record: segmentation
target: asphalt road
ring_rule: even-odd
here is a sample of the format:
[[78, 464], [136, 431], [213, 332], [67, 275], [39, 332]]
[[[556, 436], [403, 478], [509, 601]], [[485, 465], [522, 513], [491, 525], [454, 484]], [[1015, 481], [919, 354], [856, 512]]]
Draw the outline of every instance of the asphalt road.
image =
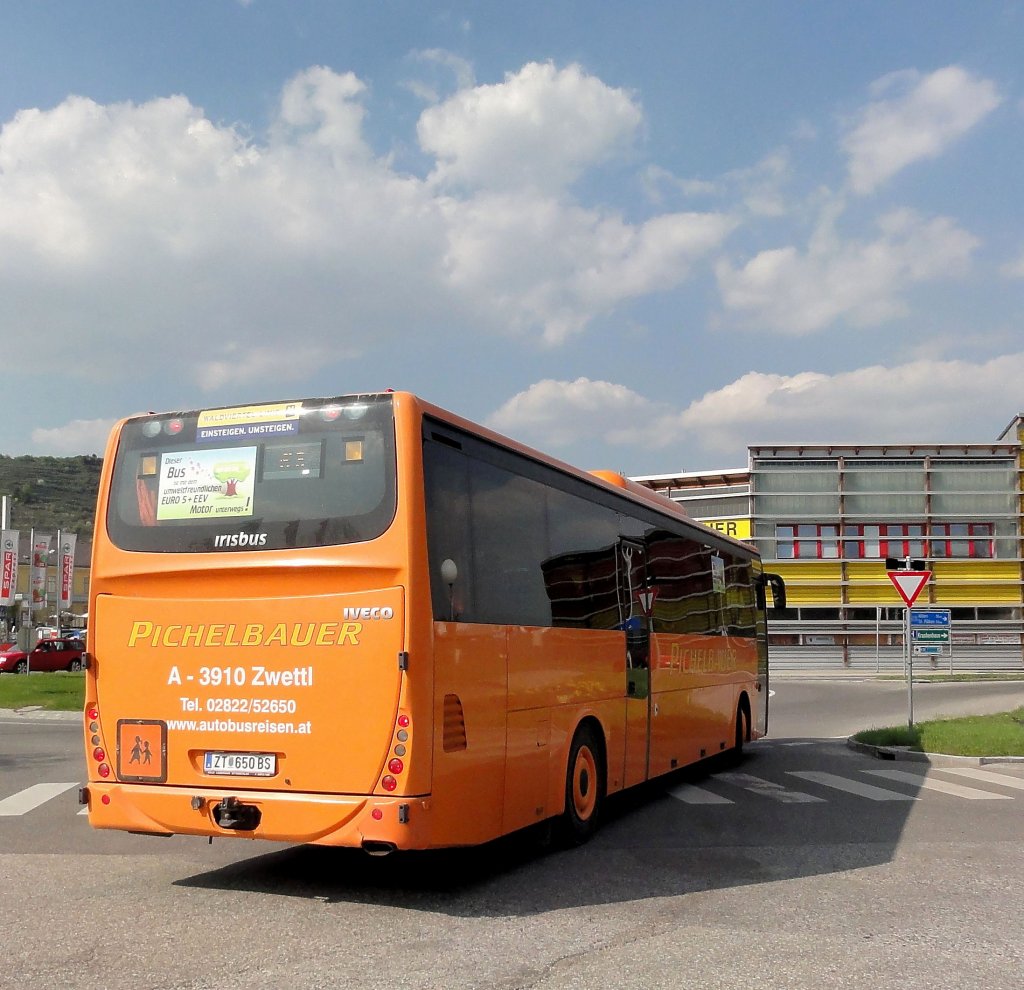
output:
[[[827, 737], [846, 737], [864, 729], [906, 725], [908, 721], [908, 689], [904, 679], [879, 680], [844, 676], [809, 678], [774, 675], [771, 682], [772, 694], [769, 703], [769, 733], [772, 738], [796, 736]], [[1024, 705], [1024, 681], [916, 682], [912, 685], [914, 720], [919, 721], [947, 716], [986, 714], [1011, 710]]]
[[[833, 739], [868, 721], [886, 725], [905, 716], [896, 683], [776, 680], [772, 739], [756, 744], [740, 768], [686, 773], [610, 803], [605, 827], [589, 845], [572, 851], [551, 851], [522, 835], [475, 850], [372, 859], [355, 852], [179, 837], [160, 839], [93, 831], [78, 813], [76, 790], [83, 766], [76, 723], [0, 723], [0, 896], [6, 924], [0, 951], [0, 986], [24, 988], [317, 988], [321, 987], [500, 988], [722, 987], [739, 984], [791, 988], [1017, 988], [1024, 968], [1019, 893], [1024, 886], [1024, 766], [966, 767], [995, 777], [874, 760]], [[74, 784], [29, 811], [3, 815], [4, 800], [42, 782]], [[948, 685], [933, 702], [949, 711], [995, 704], [1011, 694], [977, 697], [974, 685]]]

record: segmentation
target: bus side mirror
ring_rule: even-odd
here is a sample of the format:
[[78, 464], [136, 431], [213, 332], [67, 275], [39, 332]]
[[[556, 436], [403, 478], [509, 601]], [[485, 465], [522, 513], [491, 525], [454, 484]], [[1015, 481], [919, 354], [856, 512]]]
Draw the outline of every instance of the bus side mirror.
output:
[[786, 609], [786, 594], [785, 583], [781, 575], [764, 571], [761, 576], [761, 580], [758, 584], [758, 606], [764, 610], [767, 606], [765, 588], [770, 587], [772, 592], [773, 602], [773, 607], [778, 610]]

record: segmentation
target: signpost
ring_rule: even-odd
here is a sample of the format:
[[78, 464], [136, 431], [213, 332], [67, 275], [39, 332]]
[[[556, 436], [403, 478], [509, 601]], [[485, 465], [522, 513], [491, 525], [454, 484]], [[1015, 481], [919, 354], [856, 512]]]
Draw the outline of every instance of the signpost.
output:
[[941, 624], [936, 620], [940, 611], [945, 611], [947, 627], [949, 610], [920, 610], [916, 613], [923, 618], [915, 624], [913, 604], [931, 576], [931, 571], [920, 569], [910, 570], [911, 561], [908, 557], [905, 570], [888, 570], [887, 575], [906, 605], [905, 614], [904, 655], [907, 680], [908, 714], [908, 725], [911, 729], [914, 723], [913, 712], [913, 653], [911, 649], [913, 630], [916, 625], [934, 628]]
[[951, 614], [949, 609], [912, 609], [910, 611], [910, 625], [913, 650], [916, 655], [937, 656], [949, 656], [949, 671], [952, 675], [952, 657], [950, 620]]

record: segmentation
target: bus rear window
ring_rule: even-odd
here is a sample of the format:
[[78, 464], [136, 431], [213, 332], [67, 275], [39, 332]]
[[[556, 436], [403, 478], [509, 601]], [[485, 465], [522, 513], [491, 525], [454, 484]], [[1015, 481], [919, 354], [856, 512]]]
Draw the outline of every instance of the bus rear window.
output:
[[106, 524], [112, 541], [123, 550], [170, 552], [300, 548], [366, 541], [381, 535], [393, 520], [396, 502], [394, 428], [390, 396], [352, 397], [189, 412], [131, 419], [123, 428], [117, 449]]

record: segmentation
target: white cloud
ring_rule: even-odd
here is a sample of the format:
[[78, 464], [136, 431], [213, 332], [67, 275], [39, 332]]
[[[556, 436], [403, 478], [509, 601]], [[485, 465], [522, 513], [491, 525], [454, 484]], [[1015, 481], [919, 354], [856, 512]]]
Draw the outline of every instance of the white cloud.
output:
[[53, 456], [71, 456], [84, 453], [102, 455], [105, 450], [108, 437], [115, 421], [114, 419], [101, 419], [85, 420], [77, 419], [55, 429], [39, 428], [32, 431], [31, 440], [36, 445], [38, 453]]
[[673, 287], [685, 279], [693, 263], [718, 248], [735, 225], [732, 219], [719, 214], [665, 213], [639, 225], [628, 224], [619, 217], [528, 194], [481, 194], [468, 201], [449, 201], [445, 206], [450, 242], [443, 261], [452, 285], [467, 298], [486, 300], [479, 317], [521, 333], [540, 325], [546, 343], [555, 345], [582, 331], [593, 317], [607, 312], [624, 299]]
[[[454, 78], [459, 90], [466, 90], [475, 86], [475, 76], [472, 63], [453, 53], [442, 49], [428, 49], [414, 52], [411, 57], [428, 69], [440, 70], [447, 76]], [[428, 103], [437, 103], [440, 99], [438, 82], [433, 83], [420, 79], [405, 81], [402, 86], [418, 98]]]
[[733, 221], [716, 214], [664, 214], [632, 223], [606, 208], [581, 206], [554, 189], [627, 144], [640, 123], [641, 110], [631, 97], [572, 66], [529, 65], [500, 84], [464, 89], [447, 103], [425, 111], [423, 130], [442, 156], [439, 170], [476, 181], [511, 148], [510, 167], [524, 183], [534, 176], [548, 191], [458, 192], [398, 171], [370, 147], [363, 133], [368, 88], [356, 76], [317, 66], [300, 73], [284, 86], [276, 119], [263, 140], [212, 122], [184, 96], [108, 105], [73, 96], [51, 110], [23, 109], [0, 130], [0, 325], [14, 339], [46, 339], [80, 378], [101, 386], [123, 379], [122, 368], [157, 368], [162, 378], [201, 390], [303, 377], [416, 328], [421, 334], [469, 325], [482, 332], [522, 334], [558, 343], [634, 295], [673, 287], [686, 278], [693, 263], [721, 244]]
[[879, 235], [874, 241], [842, 241], [834, 232], [834, 212], [826, 211], [804, 254], [791, 247], [762, 251], [739, 269], [724, 259], [715, 268], [725, 308], [744, 315], [754, 327], [795, 335], [810, 334], [841, 320], [856, 326], [871, 326], [904, 314], [907, 308], [901, 295], [913, 284], [963, 274], [979, 241], [948, 218], [925, 219], [908, 210], [896, 210], [885, 215], [878, 221]]
[[1024, 353], [1016, 353], [981, 362], [958, 360], [920, 360], [893, 367], [872, 366], [832, 375], [810, 372], [787, 376], [752, 372], [690, 404], [677, 418], [673, 432], [680, 436], [699, 436], [704, 447], [712, 451], [740, 451], [749, 443], [848, 442], [975, 442], [992, 440], [1016, 407], [993, 411], [993, 396], [1018, 394], [1024, 370]]
[[768, 443], [976, 442], [993, 441], [1015, 408], [993, 410], [993, 395], [1017, 395], [1024, 376], [1024, 353], [1010, 353], [987, 361], [919, 360], [892, 367], [870, 366], [830, 375], [808, 371], [790, 375], [750, 372], [679, 409], [652, 401], [622, 385], [583, 378], [572, 381], [543, 380], [512, 397], [487, 420], [492, 427], [543, 449], [555, 449], [596, 440], [608, 446], [661, 452], [698, 447], [725, 462], [717, 466], [742, 466], [748, 444]]
[[[370, 158], [370, 150], [362, 137], [362, 127], [365, 111], [359, 100], [365, 93], [365, 86], [352, 72], [341, 74], [319, 66], [304, 70], [285, 85], [280, 103], [278, 125], [291, 142], [327, 150], [336, 161], [358, 161]], [[278, 141], [284, 143], [279, 132]]]
[[873, 92], [878, 98], [863, 109], [842, 143], [849, 158], [849, 178], [852, 189], [859, 194], [868, 194], [905, 167], [918, 161], [937, 157], [995, 109], [1003, 101], [994, 84], [953, 64], [924, 76], [911, 70], [892, 74], [876, 82]]
[[595, 439], [611, 444], [625, 444], [635, 442], [641, 435], [644, 423], [660, 413], [658, 406], [622, 385], [580, 377], [573, 381], [543, 380], [512, 397], [487, 419], [488, 426], [522, 441], [547, 449], [569, 446], [582, 440]]
[[602, 162], [627, 146], [642, 122], [642, 111], [630, 94], [610, 87], [575, 64], [560, 70], [549, 64], [530, 63], [498, 84], [464, 89], [438, 106], [427, 109], [420, 118], [418, 132], [421, 146], [439, 160], [434, 176], [438, 181], [494, 190], [535, 189], [551, 192], [565, 188], [589, 167]]
[[757, 217], [778, 217], [786, 214], [784, 187], [791, 177], [792, 168], [789, 151], [779, 148], [752, 167], [732, 170], [714, 180], [679, 178], [660, 166], [652, 165], [642, 170], [641, 179], [650, 201], [661, 204], [667, 191], [675, 192], [689, 199], [706, 198], [725, 199], [732, 203], [739, 203], [751, 215]]

